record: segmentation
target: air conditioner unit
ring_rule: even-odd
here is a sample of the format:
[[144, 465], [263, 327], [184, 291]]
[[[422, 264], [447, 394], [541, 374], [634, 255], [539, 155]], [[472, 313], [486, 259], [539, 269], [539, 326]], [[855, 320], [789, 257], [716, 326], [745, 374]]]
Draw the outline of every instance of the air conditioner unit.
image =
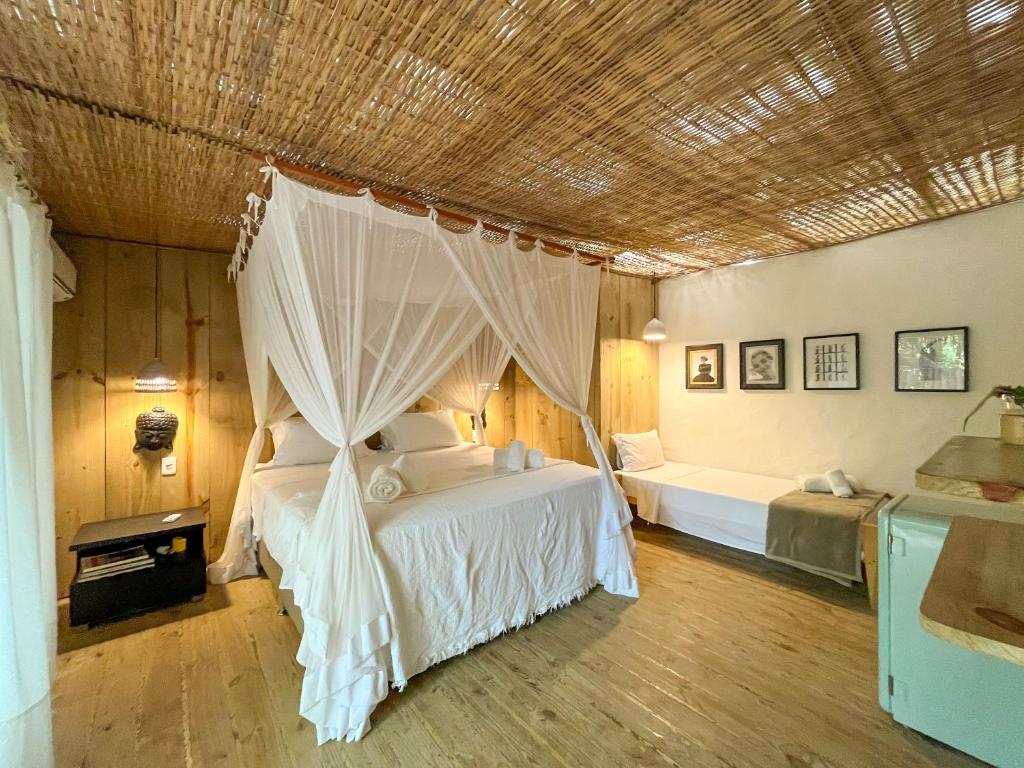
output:
[[66, 301], [74, 297], [77, 286], [77, 269], [69, 258], [55, 241], [51, 238], [49, 242], [53, 255], [52, 298], [54, 302]]

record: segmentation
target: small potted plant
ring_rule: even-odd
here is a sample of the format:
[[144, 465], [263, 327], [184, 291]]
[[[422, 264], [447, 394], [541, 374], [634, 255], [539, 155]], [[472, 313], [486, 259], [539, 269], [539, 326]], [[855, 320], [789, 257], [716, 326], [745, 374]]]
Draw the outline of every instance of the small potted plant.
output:
[[963, 427], [965, 431], [969, 419], [980, 410], [990, 397], [1000, 397], [1006, 405], [1007, 411], [1001, 415], [1000, 428], [1000, 437], [1004, 443], [1015, 445], [1024, 445], [1024, 386], [999, 385], [993, 388], [971, 412], [964, 421]]

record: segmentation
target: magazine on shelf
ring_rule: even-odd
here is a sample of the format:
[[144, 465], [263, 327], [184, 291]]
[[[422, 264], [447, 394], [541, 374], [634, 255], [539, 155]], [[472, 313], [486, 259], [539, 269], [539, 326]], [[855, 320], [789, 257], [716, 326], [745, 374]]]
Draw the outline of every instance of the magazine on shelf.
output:
[[84, 572], [80, 573], [77, 580], [79, 583], [106, 578], [118, 575], [148, 569], [156, 566], [153, 560], [148, 561], [136, 562], [126, 564], [117, 568], [86, 573]]
[[153, 559], [142, 545], [119, 551], [83, 557], [80, 563], [80, 571], [82, 575], [96, 574], [121, 570], [129, 566], [152, 564]]

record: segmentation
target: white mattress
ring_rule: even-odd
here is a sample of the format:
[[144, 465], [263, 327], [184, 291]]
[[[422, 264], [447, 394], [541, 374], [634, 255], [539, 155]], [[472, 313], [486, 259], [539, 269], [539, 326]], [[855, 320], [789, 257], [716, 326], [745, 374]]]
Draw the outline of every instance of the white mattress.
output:
[[768, 507], [772, 500], [796, 488], [795, 481], [666, 461], [663, 466], [639, 472], [617, 471], [627, 495], [636, 498], [638, 513], [643, 519], [718, 543], [763, 555], [765, 551]]
[[[391, 678], [399, 688], [414, 674], [579, 597], [594, 586], [601, 480], [597, 470], [566, 461], [523, 473], [481, 480], [482, 467], [490, 467], [493, 449], [468, 445], [416, 453], [437, 468], [432, 477], [464, 477], [463, 485], [402, 498], [390, 504], [370, 503], [365, 505], [369, 529], [387, 581], [397, 632], [397, 642], [393, 648]], [[316, 510], [326, 483], [328, 464], [262, 469], [253, 478], [253, 517], [272, 556], [287, 569]], [[359, 461], [360, 476], [367, 477], [375, 464], [394, 461], [393, 453]]]

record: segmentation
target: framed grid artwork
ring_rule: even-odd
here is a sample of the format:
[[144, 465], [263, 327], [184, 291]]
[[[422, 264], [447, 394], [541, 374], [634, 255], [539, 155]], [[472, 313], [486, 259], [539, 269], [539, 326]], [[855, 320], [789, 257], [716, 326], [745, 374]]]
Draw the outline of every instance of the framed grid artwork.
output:
[[804, 390], [856, 390], [860, 388], [859, 362], [859, 333], [854, 333], [804, 337], [803, 344]]

